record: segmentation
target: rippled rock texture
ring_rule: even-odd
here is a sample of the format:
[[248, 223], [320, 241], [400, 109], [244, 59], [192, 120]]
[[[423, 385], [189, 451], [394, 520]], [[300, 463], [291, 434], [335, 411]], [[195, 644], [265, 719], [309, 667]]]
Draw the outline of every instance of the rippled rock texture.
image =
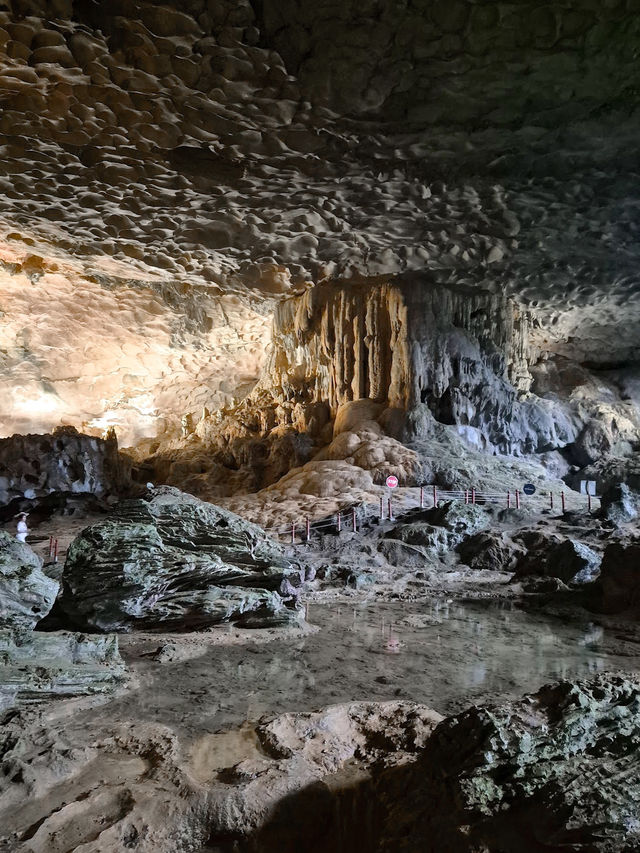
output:
[[52, 609], [59, 587], [59, 582], [42, 571], [42, 561], [27, 544], [21, 543], [4, 531], [0, 531], [0, 627], [16, 629], [31, 630]]
[[639, 801], [640, 767], [636, 756], [640, 742], [640, 686], [635, 678], [611, 675], [577, 683], [563, 682], [545, 687], [520, 701], [484, 708], [472, 708], [441, 723], [428, 741], [418, 763], [395, 790], [383, 840], [375, 849], [389, 853], [414, 853], [446, 850], [455, 853], [488, 850], [516, 853], [567, 848], [585, 853], [631, 853], [640, 844], [640, 829], [636, 818]]
[[118, 653], [116, 637], [91, 638], [83, 635], [59, 632], [48, 634], [34, 632], [34, 627], [52, 610], [60, 583], [43, 570], [42, 561], [29, 547], [0, 530], [0, 710], [17, 702], [28, 702], [37, 699], [101, 692], [112, 689], [123, 677], [124, 665]]
[[167, 487], [158, 490], [149, 498], [120, 502], [109, 518], [85, 529], [69, 548], [62, 578], [62, 590], [58, 605], [65, 618], [75, 627], [100, 631], [141, 629], [192, 630], [227, 621], [258, 627], [287, 622], [293, 617], [279, 593], [295, 605], [295, 589], [290, 582], [300, 584], [300, 573], [284, 556], [281, 548], [266, 537], [263, 530], [222, 509]]
[[108, 635], [99, 637], [67, 632], [43, 633], [10, 632], [0, 629], [0, 710], [17, 703], [22, 704], [38, 700], [106, 693], [112, 691], [125, 680], [125, 666], [118, 650], [118, 642], [116, 636]]

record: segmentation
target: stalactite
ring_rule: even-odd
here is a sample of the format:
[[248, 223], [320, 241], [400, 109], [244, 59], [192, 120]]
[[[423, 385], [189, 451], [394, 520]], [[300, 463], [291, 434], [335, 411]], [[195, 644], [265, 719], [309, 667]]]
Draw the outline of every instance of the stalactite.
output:
[[518, 390], [527, 390], [529, 379], [526, 359], [528, 319], [509, 299], [494, 294], [398, 280], [391, 282], [376, 280], [327, 284], [280, 303], [274, 318], [273, 352], [262, 386], [283, 403], [294, 398], [303, 403], [325, 403], [334, 416], [340, 404], [365, 397], [405, 412], [426, 403], [437, 419], [477, 430], [484, 445], [507, 451], [514, 448], [508, 427]]

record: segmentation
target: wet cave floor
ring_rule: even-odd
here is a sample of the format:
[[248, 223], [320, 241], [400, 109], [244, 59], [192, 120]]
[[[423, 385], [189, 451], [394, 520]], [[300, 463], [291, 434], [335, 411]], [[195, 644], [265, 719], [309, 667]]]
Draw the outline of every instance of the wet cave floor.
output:
[[[280, 631], [241, 632], [223, 629], [204, 635], [122, 635], [121, 651], [134, 676], [129, 688], [103, 706], [100, 719], [123, 717], [164, 724], [188, 739], [237, 727], [265, 715], [314, 710], [328, 705], [361, 700], [376, 701], [402, 699], [427, 705], [447, 716], [471, 705], [516, 697], [557, 679], [583, 677], [605, 670], [640, 670], [640, 630], [630, 623], [607, 623], [581, 610], [570, 615], [527, 611], [510, 602], [470, 602], [434, 599], [420, 602], [377, 602], [373, 604], [309, 604], [308, 619], [315, 630], [291, 637]], [[69, 723], [82, 727], [88, 722], [80, 712]]]

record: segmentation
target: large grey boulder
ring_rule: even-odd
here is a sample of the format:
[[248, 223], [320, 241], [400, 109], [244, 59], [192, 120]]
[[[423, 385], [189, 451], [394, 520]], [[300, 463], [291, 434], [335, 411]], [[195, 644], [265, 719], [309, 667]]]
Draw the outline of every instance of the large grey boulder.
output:
[[631, 522], [638, 518], [638, 507], [640, 503], [640, 496], [632, 491], [626, 483], [618, 483], [611, 486], [602, 494], [600, 512], [602, 519], [611, 522], [616, 526]]
[[523, 549], [515, 566], [516, 576], [532, 576], [554, 577], [566, 583], [586, 583], [592, 581], [598, 576], [602, 557], [583, 542], [571, 538], [567, 538], [537, 530], [524, 530], [513, 536], [514, 541]]
[[0, 711], [17, 702], [23, 703], [45, 698], [57, 698], [106, 692], [111, 690], [125, 678], [125, 666], [119, 654], [117, 638], [112, 635], [90, 636], [66, 632], [44, 633], [0, 630]]
[[282, 547], [267, 538], [262, 529], [232, 513], [167, 486], [156, 490], [150, 499], [127, 500], [119, 503], [110, 517], [85, 529], [69, 548], [64, 570], [59, 609], [73, 627], [98, 631], [142, 629], [193, 630], [225, 621], [246, 622], [254, 627], [290, 620], [279, 591], [288, 596], [292, 584], [299, 584], [300, 572], [284, 555]]
[[88, 694], [111, 690], [124, 677], [124, 664], [118, 653], [117, 639], [113, 637], [91, 637], [63, 632], [39, 633], [32, 630], [53, 608], [60, 583], [43, 572], [41, 559], [25, 544], [19, 542], [4, 531], [0, 531], [0, 710], [17, 702], [28, 702], [43, 698]]
[[518, 701], [482, 708], [475, 707], [441, 722], [427, 743], [419, 761], [408, 771], [392, 780], [391, 801], [377, 850], [386, 853], [470, 853], [481, 850], [514, 853], [569, 850], [584, 853], [629, 853], [640, 849], [640, 764], [637, 759], [640, 744], [640, 681], [633, 677], [602, 675], [588, 681], [573, 683], [566, 681], [551, 685]]
[[476, 571], [491, 571], [508, 572], [513, 570], [517, 558], [521, 551], [514, 543], [510, 541], [504, 533], [497, 533], [482, 531], [463, 540], [455, 549], [459, 556], [461, 562]]
[[487, 527], [490, 521], [490, 515], [479, 505], [468, 504], [452, 501], [424, 511], [413, 521], [396, 525], [379, 544], [378, 549], [391, 564], [417, 568], [423, 566], [435, 556], [443, 556], [452, 550], [467, 537], [472, 535]]
[[42, 560], [25, 544], [20, 542], [5, 531], [0, 531], [0, 628], [23, 629], [32, 629], [51, 609], [55, 601], [59, 586], [58, 582], [45, 574], [42, 570]]

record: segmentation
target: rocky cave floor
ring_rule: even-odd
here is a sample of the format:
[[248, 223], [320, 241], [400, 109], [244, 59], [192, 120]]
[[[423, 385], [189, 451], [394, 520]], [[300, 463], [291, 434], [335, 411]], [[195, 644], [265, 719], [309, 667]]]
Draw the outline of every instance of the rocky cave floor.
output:
[[[411, 773], [425, 761], [425, 743], [444, 714], [458, 721], [490, 704], [495, 718], [520, 695], [562, 678], [572, 698], [555, 698], [550, 718], [569, 724], [572, 702], [595, 719], [608, 714], [609, 744], [597, 753], [582, 782], [581, 792], [592, 790], [611, 757], [616, 736], [635, 739], [611, 708], [633, 706], [625, 690], [640, 698], [635, 675], [640, 667], [640, 626], [634, 617], [594, 613], [598, 568], [589, 562], [613, 541], [628, 544], [637, 536], [635, 524], [614, 524], [600, 518], [601, 512], [537, 512], [457, 503], [435, 509], [405, 511], [393, 521], [368, 518], [357, 531], [312, 532], [311, 542], [283, 549], [303, 570], [304, 581], [295, 591], [296, 618], [285, 625], [250, 629], [228, 624], [193, 632], [133, 631], [117, 638], [126, 673], [113, 693], [19, 702], [4, 712], [1, 741], [0, 850], [51, 853], [125, 851], [319, 851], [539, 849], [525, 817], [519, 846], [499, 846], [500, 823], [480, 833], [485, 848], [461, 841], [458, 828], [419, 829], [424, 803], [397, 810], [410, 797]], [[109, 517], [111, 509], [76, 499], [72, 516], [57, 513], [32, 526], [30, 542], [52, 576], [61, 571], [48, 560], [50, 536], [58, 538], [61, 567], [71, 542], [86, 526]], [[588, 816], [574, 833], [575, 850], [626, 850], [615, 830], [593, 840]], [[498, 547], [510, 571], [488, 569]], [[431, 832], [443, 832], [441, 841], [422, 846]], [[560, 551], [554, 550], [567, 541], [588, 548]], [[525, 568], [529, 555], [536, 555], [538, 571]], [[464, 543], [471, 543], [475, 558], [465, 557]], [[475, 720], [485, 736], [487, 721]], [[543, 690], [532, 702], [546, 703]], [[432, 556], [425, 570], [424, 547]], [[560, 750], [556, 766], [568, 759]], [[626, 771], [633, 780], [636, 761]]]

